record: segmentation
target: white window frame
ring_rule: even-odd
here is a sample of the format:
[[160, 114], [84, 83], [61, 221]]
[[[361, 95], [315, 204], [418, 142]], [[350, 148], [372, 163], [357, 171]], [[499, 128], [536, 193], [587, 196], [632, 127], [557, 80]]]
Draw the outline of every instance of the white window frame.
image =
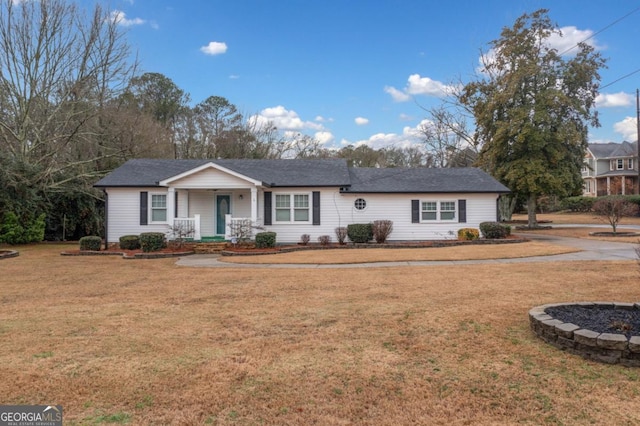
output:
[[[312, 224], [312, 192], [282, 192], [273, 194], [273, 210], [272, 215], [274, 224]], [[284, 196], [289, 196], [289, 221], [278, 220], [277, 210], [284, 210], [282, 207], [278, 208], [278, 198]], [[307, 196], [307, 208], [296, 206], [296, 196]], [[296, 210], [307, 210], [307, 220], [295, 220], [295, 216]]]
[[623, 170], [624, 168], [624, 160], [622, 159], [617, 159], [616, 162], [616, 170]]
[[634, 168], [634, 159], [632, 158], [628, 158], [627, 161], [627, 169], [629, 170], [633, 170]]
[[[166, 196], [169, 194], [162, 192], [163, 193], [157, 192], [150, 192], [148, 195], [148, 212], [149, 218], [148, 222], [151, 224], [166, 224], [168, 219], [168, 210], [169, 206], [167, 204], [168, 197]], [[155, 207], [153, 202], [154, 196], [160, 196], [164, 197], [164, 207]], [[154, 209], [159, 211], [164, 210], [165, 214], [165, 220], [153, 220], [154, 216]]]
[[[420, 200], [420, 222], [428, 223], [445, 222], [443, 223], [458, 222], [458, 208], [459, 208], [457, 200], [447, 199], [438, 200], [430, 199], [426, 199], [424, 200]], [[435, 219], [424, 219], [424, 212], [435, 212]], [[442, 213], [449, 213], [453, 211], [453, 217], [449, 219], [442, 219]], [[425, 210], [425, 203], [435, 204], [435, 210]], [[451, 203], [453, 206], [453, 210], [448, 209], [444, 210], [443, 207], [443, 203]]]

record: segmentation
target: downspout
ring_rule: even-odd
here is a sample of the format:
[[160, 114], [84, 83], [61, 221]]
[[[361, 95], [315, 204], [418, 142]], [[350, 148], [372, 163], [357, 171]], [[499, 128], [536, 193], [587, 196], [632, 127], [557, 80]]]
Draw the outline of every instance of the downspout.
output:
[[104, 236], [105, 244], [105, 250], [107, 250], [109, 245], [108, 238], [108, 194], [105, 188], [103, 191], [105, 198], [105, 202], [104, 209], [105, 207], [104, 218], [104, 232], [105, 238]]

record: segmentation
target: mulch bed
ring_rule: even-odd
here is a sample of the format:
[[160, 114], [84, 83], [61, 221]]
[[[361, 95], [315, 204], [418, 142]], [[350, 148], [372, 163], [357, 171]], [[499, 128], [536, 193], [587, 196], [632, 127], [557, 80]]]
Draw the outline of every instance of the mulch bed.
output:
[[235, 247], [227, 247], [220, 254], [224, 256], [236, 256], [259, 255], [275, 254], [309, 250], [344, 249], [365, 249], [380, 248], [391, 249], [414, 248], [446, 247], [466, 245], [500, 244], [519, 243], [529, 241], [525, 238], [513, 235], [503, 239], [480, 239], [471, 241], [457, 240], [414, 241], [393, 242], [383, 243], [348, 243], [344, 244], [334, 243], [323, 245], [316, 243], [304, 245], [300, 244], [294, 245], [283, 245], [270, 248]]
[[144, 252], [141, 250], [124, 250], [115, 248], [111, 248], [106, 250], [95, 251], [89, 250], [68, 250], [61, 253], [64, 256], [105, 256], [114, 255], [123, 257], [125, 259], [152, 259], [178, 257], [194, 254], [194, 251], [189, 248], [183, 247], [166, 247], [168, 248], [153, 252]]
[[640, 310], [636, 309], [630, 310], [617, 309], [606, 307], [584, 307], [573, 305], [552, 307], [546, 309], [546, 312], [554, 318], [564, 322], [574, 324], [582, 328], [594, 331], [600, 333], [605, 333], [624, 334], [628, 339], [633, 335], [640, 336]]

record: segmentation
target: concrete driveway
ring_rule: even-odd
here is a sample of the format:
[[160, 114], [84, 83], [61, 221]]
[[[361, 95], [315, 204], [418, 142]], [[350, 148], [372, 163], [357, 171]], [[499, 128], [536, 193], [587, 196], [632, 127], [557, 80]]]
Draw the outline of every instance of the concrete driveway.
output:
[[531, 240], [542, 241], [554, 244], [580, 249], [581, 251], [565, 254], [506, 259], [447, 261], [420, 261], [384, 262], [349, 264], [258, 264], [245, 264], [227, 263], [219, 260], [220, 255], [193, 255], [180, 258], [176, 263], [180, 266], [197, 267], [258, 268], [263, 269], [292, 268], [305, 269], [356, 268], [383, 267], [412, 266], [445, 265], [492, 264], [549, 262], [566, 261], [592, 261], [638, 260], [635, 250], [638, 239], [626, 237], [625, 242], [613, 242], [563, 237], [549, 235], [522, 233], [516, 233]]

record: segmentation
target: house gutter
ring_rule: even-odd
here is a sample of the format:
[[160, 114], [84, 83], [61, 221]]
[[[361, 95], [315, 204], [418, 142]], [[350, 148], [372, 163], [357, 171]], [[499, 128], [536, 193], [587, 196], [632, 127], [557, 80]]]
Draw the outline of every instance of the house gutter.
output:
[[105, 250], [107, 250], [109, 245], [108, 238], [108, 194], [105, 187], [104, 187], [103, 192], [105, 197], [105, 201], [104, 222], [104, 231], [105, 239], [104, 237], [105, 242], [104, 244]]

